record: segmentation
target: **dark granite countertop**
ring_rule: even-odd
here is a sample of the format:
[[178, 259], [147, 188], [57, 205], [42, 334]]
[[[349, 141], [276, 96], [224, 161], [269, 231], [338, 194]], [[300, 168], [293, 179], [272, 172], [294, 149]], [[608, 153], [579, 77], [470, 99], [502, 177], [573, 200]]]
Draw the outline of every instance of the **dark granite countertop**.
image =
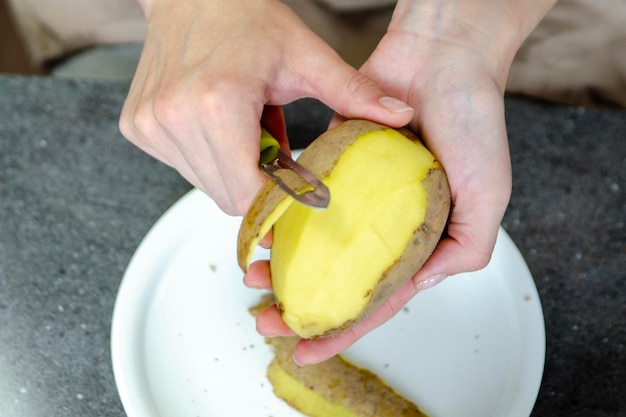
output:
[[[0, 76], [0, 417], [124, 416], [113, 378], [110, 355], [110, 324], [116, 293], [126, 267], [139, 242], [162, 213], [191, 188], [176, 172], [152, 159], [121, 138], [116, 122], [128, 86], [121, 84], [32, 77]], [[626, 415], [626, 191], [626, 111], [571, 108], [507, 96], [507, 118], [513, 165], [514, 183], [512, 199], [503, 224], [523, 254], [534, 277], [543, 304], [547, 336], [545, 373], [533, 417], [601, 417]], [[313, 101], [302, 101], [286, 109], [291, 132], [305, 143], [322, 130], [329, 113]]]

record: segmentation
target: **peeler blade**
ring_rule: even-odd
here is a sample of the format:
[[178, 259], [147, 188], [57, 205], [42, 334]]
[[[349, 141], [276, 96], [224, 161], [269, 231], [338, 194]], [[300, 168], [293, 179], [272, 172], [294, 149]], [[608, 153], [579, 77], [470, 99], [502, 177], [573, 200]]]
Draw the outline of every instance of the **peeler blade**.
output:
[[[277, 141], [264, 129], [262, 129], [261, 146], [261, 159], [258, 166], [280, 187], [290, 195], [297, 201], [313, 208], [326, 209], [330, 202], [330, 192], [327, 186], [313, 174], [281, 150]], [[296, 174], [306, 185], [297, 187], [291, 185], [278, 174], [282, 170], [289, 170]]]

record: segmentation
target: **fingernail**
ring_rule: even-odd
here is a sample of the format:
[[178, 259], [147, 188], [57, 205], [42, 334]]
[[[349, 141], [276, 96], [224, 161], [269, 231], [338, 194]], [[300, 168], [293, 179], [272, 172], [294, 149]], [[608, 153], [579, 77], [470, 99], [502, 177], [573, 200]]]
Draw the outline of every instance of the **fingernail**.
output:
[[305, 365], [302, 364], [296, 360], [295, 355], [295, 353], [292, 357], [292, 359], [295, 364], [298, 368], [301, 368], [305, 366]]
[[263, 332], [262, 329], [261, 330], [257, 324], [257, 328], [256, 329], [258, 333], [262, 336], [266, 338], [275, 338], [280, 336], [280, 335], [274, 332]]
[[392, 97], [386, 96], [379, 99], [378, 103], [382, 106], [394, 113], [398, 113], [415, 110], [410, 106], [404, 102]]
[[438, 284], [447, 278], [447, 275], [443, 274], [438, 274], [421, 281], [416, 285], [418, 291], [421, 291], [432, 287]]

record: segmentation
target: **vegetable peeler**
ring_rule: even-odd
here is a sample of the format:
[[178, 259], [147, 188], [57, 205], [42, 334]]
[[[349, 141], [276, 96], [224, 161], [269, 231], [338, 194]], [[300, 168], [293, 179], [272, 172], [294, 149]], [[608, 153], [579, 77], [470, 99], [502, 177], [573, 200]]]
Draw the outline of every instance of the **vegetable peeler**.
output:
[[[282, 189], [290, 195], [297, 201], [310, 207], [324, 209], [328, 207], [330, 200], [330, 192], [326, 185], [308, 170], [295, 161], [281, 150], [278, 142], [265, 128], [261, 129], [259, 168], [263, 171]], [[289, 181], [287, 176], [280, 175], [280, 170], [289, 170], [296, 174], [299, 185], [296, 185], [294, 181]]]

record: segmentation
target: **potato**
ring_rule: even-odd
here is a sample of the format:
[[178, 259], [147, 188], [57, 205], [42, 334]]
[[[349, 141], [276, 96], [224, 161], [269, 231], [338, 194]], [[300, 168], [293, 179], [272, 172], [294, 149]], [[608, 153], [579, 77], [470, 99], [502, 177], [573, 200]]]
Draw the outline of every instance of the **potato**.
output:
[[364, 120], [351, 120], [322, 134], [301, 155], [298, 162], [324, 181], [331, 191], [331, 202], [326, 210], [313, 209], [298, 203], [271, 181], [265, 183], [242, 222], [238, 239], [238, 259], [241, 269], [247, 271], [255, 246], [268, 231], [273, 228], [273, 242], [270, 255], [272, 284], [277, 306], [286, 324], [302, 338], [317, 338], [341, 332], [360, 321], [383, 303], [421, 268], [436, 246], [445, 227], [450, 209], [450, 193], [446, 175], [441, 165], [416, 136], [406, 129], [393, 129]]
[[297, 338], [277, 338], [267, 339], [274, 348], [275, 357], [268, 367], [267, 376], [273, 387], [275, 395], [285, 401], [292, 407], [309, 416], [314, 417], [425, 417], [417, 406], [397, 393], [381, 379], [370, 371], [357, 367], [341, 357], [337, 356], [318, 364], [301, 367], [296, 366], [292, 359], [292, 353]]

